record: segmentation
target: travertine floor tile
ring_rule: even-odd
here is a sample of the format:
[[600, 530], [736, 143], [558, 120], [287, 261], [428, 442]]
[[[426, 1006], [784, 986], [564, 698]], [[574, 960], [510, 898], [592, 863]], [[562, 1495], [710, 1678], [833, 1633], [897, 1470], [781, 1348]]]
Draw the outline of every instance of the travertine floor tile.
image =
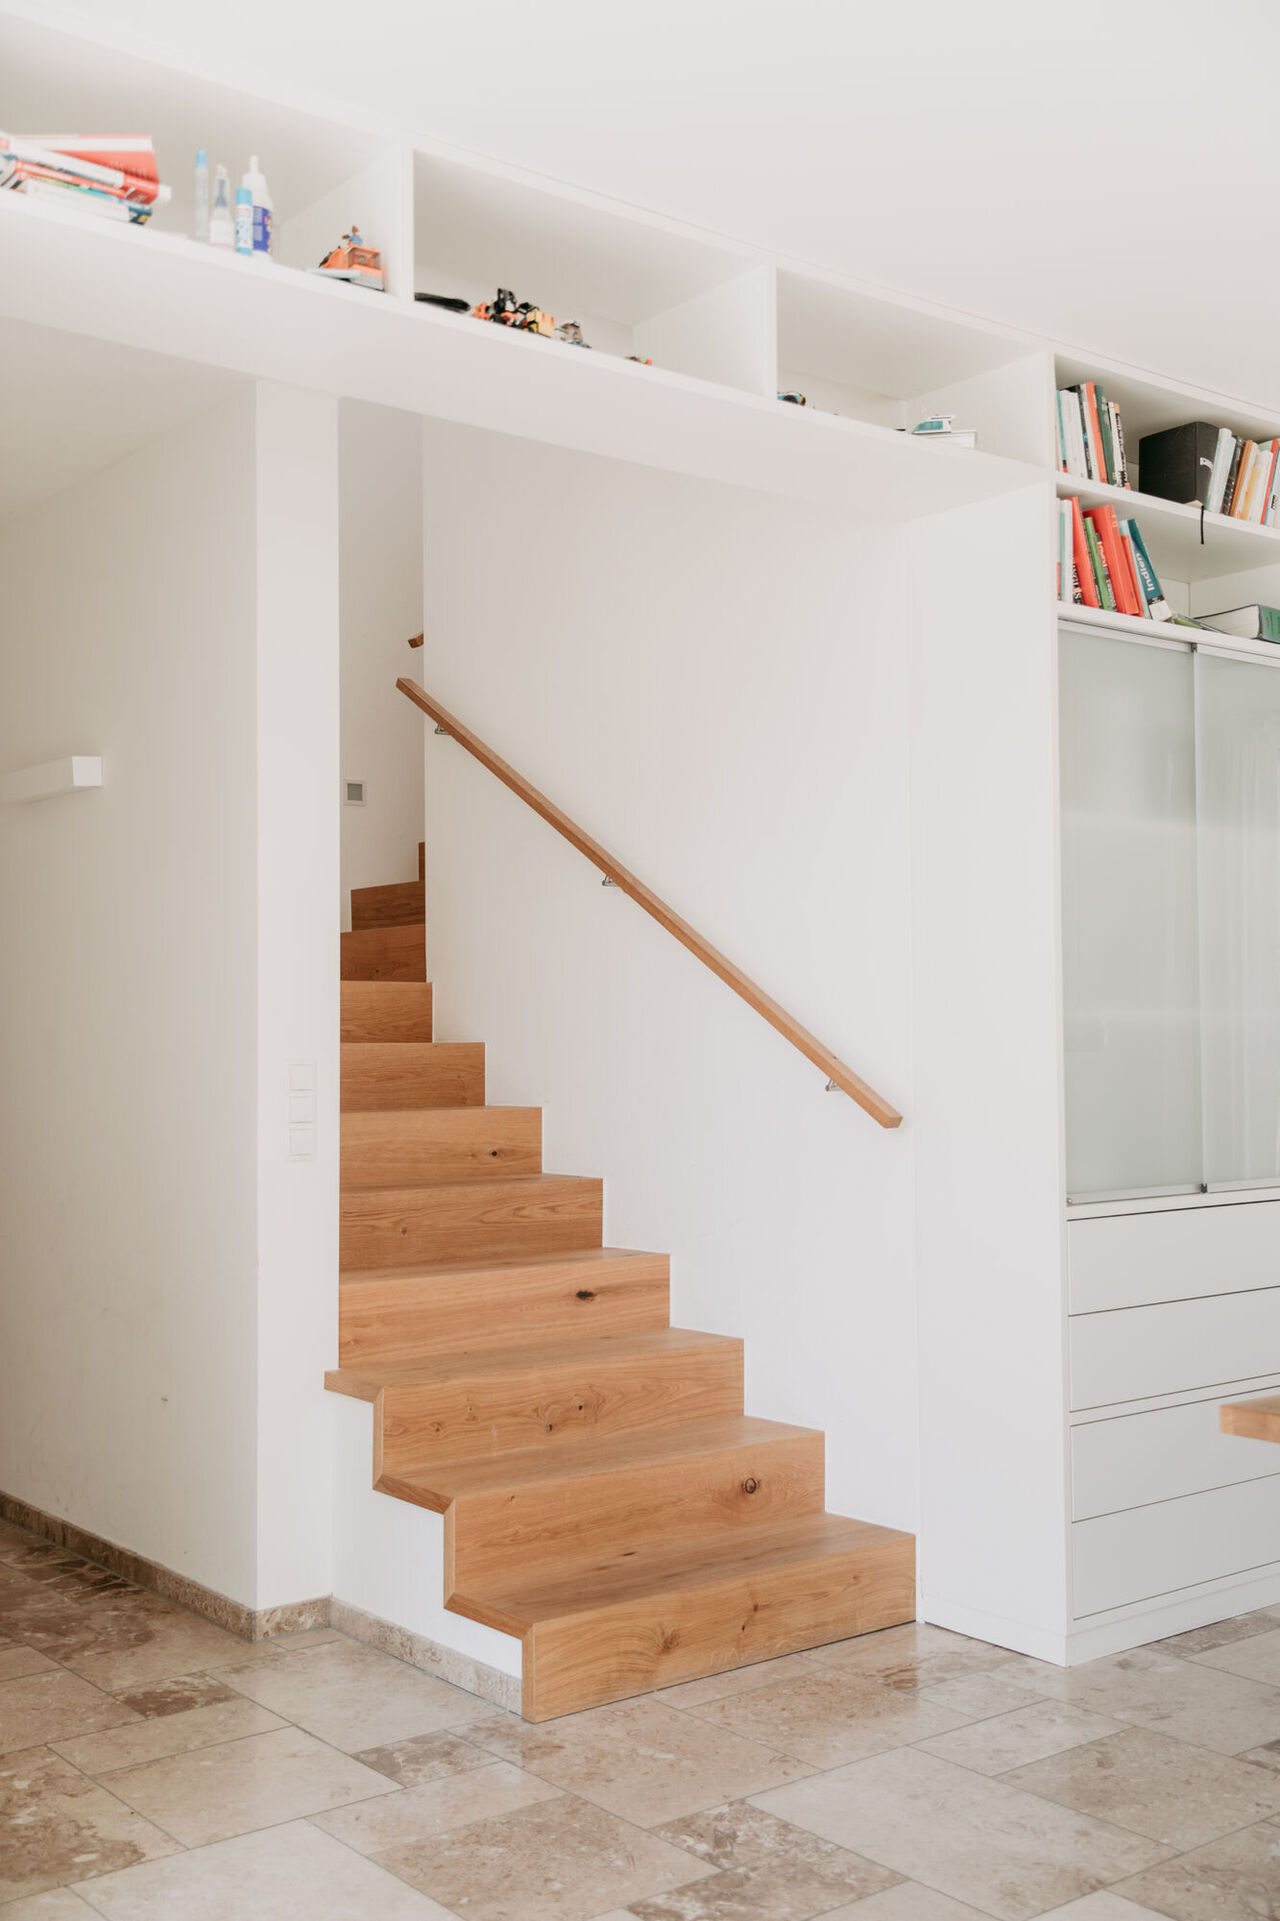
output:
[[645, 1829], [797, 1777], [807, 1770], [768, 1748], [644, 1697], [534, 1726], [508, 1716], [473, 1730], [478, 1744]]
[[987, 1718], [918, 1743], [923, 1750], [987, 1775], [1000, 1774], [1121, 1731], [1119, 1723], [1063, 1702], [1043, 1701]]
[[57, 1752], [89, 1776], [139, 1766], [147, 1762], [265, 1732], [287, 1725], [278, 1717], [245, 1697], [234, 1696], [227, 1701], [137, 1721], [123, 1727], [51, 1743]]
[[794, 1681], [703, 1706], [694, 1711], [697, 1717], [795, 1758], [809, 1768], [828, 1768], [938, 1734], [963, 1724], [969, 1717], [925, 1700], [917, 1690], [892, 1688], [857, 1674], [832, 1669]]
[[1238, 1753], [1280, 1737], [1280, 1690], [1203, 1664], [1200, 1659], [1180, 1660], [1140, 1649], [1073, 1668], [1056, 1668], [1038, 1661], [999, 1671], [1013, 1679], [1020, 1674], [1035, 1691], [1108, 1716], [1120, 1722], [1148, 1726], [1181, 1739], [1225, 1753]]
[[1238, 1831], [1126, 1881], [1115, 1891], [1173, 1921], [1272, 1921], [1280, 1906], [1280, 1824], [1268, 1822]]
[[818, 1671], [821, 1664], [807, 1653], [781, 1657], [657, 1691], [651, 1697], [675, 1707], [691, 1707]]
[[914, 1689], [995, 1669], [1009, 1660], [1009, 1652], [920, 1622], [892, 1628], [819, 1649], [815, 1653], [822, 1662], [899, 1689]]
[[103, 1598], [82, 1611], [95, 1636], [87, 1646], [50, 1650], [72, 1670], [101, 1687], [120, 1692], [137, 1689], [201, 1668], [224, 1654], [228, 1659], [243, 1651], [245, 1642], [201, 1618], [148, 1595], [136, 1604], [132, 1593], [124, 1606]]
[[1019, 1684], [990, 1671], [922, 1687], [918, 1692], [922, 1700], [953, 1712], [966, 1721], [990, 1718], [1003, 1713], [1017, 1711], [1035, 1703], [1039, 1697], [1025, 1685]]
[[892, 1888], [853, 1905], [843, 1906], [822, 1917], [822, 1921], [989, 1921], [989, 1917], [968, 1905], [916, 1882], [901, 1881]]
[[746, 1921], [766, 1914], [773, 1921], [802, 1921], [894, 1885], [899, 1878], [889, 1870], [746, 1804], [738, 1803], [664, 1825], [654, 1832], [721, 1870], [703, 1881], [631, 1904], [638, 1921]]
[[166, 1861], [112, 1875], [79, 1889], [95, 1913], [112, 1921], [365, 1921], [453, 1921], [440, 1906], [305, 1822], [297, 1822], [214, 1844]]
[[430, 1838], [478, 1821], [496, 1819], [559, 1796], [561, 1791], [545, 1780], [490, 1757], [490, 1765], [314, 1817], [315, 1823], [361, 1854], [373, 1855]]
[[177, 1851], [177, 1842], [46, 1748], [29, 1748], [0, 1760], [0, 1903]]
[[138, 1719], [128, 1707], [75, 1675], [56, 1667], [46, 1671], [0, 1683], [0, 1754], [91, 1731], [128, 1723]]
[[116, 1698], [140, 1715], [149, 1718], [185, 1712], [196, 1708], [240, 1698], [214, 1676], [200, 1671], [138, 1687], [117, 1692]]
[[917, 1750], [905, 1749], [871, 1758], [753, 1799], [770, 1811], [1005, 1921], [1023, 1921], [1169, 1856], [1169, 1848], [1049, 1802], [999, 1780], [989, 1779]]
[[72, 1889], [60, 1888], [22, 1899], [3, 1908], [4, 1921], [89, 1921], [94, 1911]]
[[1280, 1807], [1280, 1773], [1194, 1747], [1143, 1728], [1134, 1728], [1018, 1769], [1005, 1777], [1010, 1783], [1166, 1843], [1182, 1852], [1226, 1833], [1274, 1815]]
[[50, 1658], [34, 1648], [22, 1643], [12, 1642], [0, 1647], [0, 1683], [54, 1668], [55, 1664]]
[[251, 1666], [221, 1669], [218, 1676], [234, 1688], [349, 1754], [492, 1715], [492, 1706], [477, 1697], [374, 1650], [345, 1640]]
[[1238, 1758], [1272, 1769], [1280, 1769], [1280, 1739], [1259, 1747], [1243, 1751]]
[[1042, 1917], [1039, 1921], [1166, 1921], [1150, 1909], [1138, 1906], [1127, 1898], [1110, 1890], [1103, 1890], [1061, 1907]]
[[685, 1853], [592, 1805], [565, 1795], [502, 1819], [473, 1824], [433, 1840], [393, 1850], [377, 1857], [381, 1864], [470, 1921], [583, 1921], [639, 1899], [701, 1879], [715, 1872]]
[[1196, 1653], [1190, 1657], [1196, 1665], [1210, 1667], [1280, 1688], [1280, 1628], [1273, 1627], [1271, 1631], [1250, 1636], [1211, 1650]]
[[162, 1759], [102, 1777], [102, 1784], [190, 1848], [395, 1790], [391, 1782], [295, 1727], [283, 1729]]
[[1280, 1609], [1263, 1609], [1174, 1635], [1154, 1644], [1156, 1651], [1167, 1654], [1189, 1656], [1215, 1650], [1280, 1628]]
[[491, 1764], [495, 1756], [464, 1735], [445, 1730], [357, 1752], [354, 1758], [406, 1788], [415, 1787], [460, 1772]]

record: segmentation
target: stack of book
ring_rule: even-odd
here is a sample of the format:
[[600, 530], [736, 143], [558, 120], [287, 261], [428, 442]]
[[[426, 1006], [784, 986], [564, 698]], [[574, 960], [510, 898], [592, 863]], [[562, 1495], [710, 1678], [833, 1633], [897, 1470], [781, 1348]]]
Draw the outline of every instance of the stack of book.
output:
[[0, 187], [113, 219], [140, 224], [149, 219], [156, 206], [170, 200], [172, 189], [160, 183], [152, 139], [146, 136], [92, 137], [69, 135], [18, 137], [0, 133]]
[[1091, 380], [1057, 392], [1057, 439], [1059, 471], [1072, 477], [1129, 488], [1122, 421], [1117, 407], [1108, 400], [1101, 386]]
[[1238, 436], [1230, 429], [1203, 422], [1193, 422], [1144, 438], [1140, 444], [1141, 490], [1183, 504], [1202, 504], [1207, 511], [1263, 525], [1275, 525], [1280, 498], [1280, 439], [1255, 440]]
[[1135, 520], [1118, 518], [1111, 505], [1083, 509], [1075, 497], [1059, 501], [1058, 598], [1066, 603], [1160, 621], [1173, 619]]

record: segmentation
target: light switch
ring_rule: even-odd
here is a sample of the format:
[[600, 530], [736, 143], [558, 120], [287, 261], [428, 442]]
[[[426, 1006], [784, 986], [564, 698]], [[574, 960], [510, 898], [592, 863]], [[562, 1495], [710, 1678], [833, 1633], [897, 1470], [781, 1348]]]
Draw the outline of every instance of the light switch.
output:
[[292, 1125], [289, 1130], [289, 1157], [295, 1159], [315, 1158], [315, 1139], [316, 1131], [314, 1125]]
[[314, 1061], [294, 1061], [289, 1064], [289, 1092], [314, 1092], [316, 1085], [316, 1065]]
[[291, 1093], [289, 1097], [289, 1121], [291, 1125], [304, 1124], [314, 1124], [317, 1117], [315, 1093]]

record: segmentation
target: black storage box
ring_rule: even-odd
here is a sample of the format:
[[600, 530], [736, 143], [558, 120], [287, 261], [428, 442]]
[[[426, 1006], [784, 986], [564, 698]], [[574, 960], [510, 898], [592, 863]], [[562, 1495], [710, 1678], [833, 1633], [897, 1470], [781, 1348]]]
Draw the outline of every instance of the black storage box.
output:
[[1219, 427], [1207, 422], [1192, 422], [1146, 436], [1139, 441], [1138, 491], [1183, 504], [1207, 504], [1209, 488], [1218, 442]]

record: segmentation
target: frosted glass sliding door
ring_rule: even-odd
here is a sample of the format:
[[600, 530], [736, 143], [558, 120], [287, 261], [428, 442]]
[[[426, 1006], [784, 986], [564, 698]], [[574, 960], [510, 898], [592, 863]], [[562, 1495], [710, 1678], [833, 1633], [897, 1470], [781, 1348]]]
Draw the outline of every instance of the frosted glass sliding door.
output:
[[1204, 1180], [1211, 1186], [1280, 1181], [1280, 669], [1201, 653], [1196, 658], [1200, 945], [1204, 1111]]
[[1062, 819], [1067, 1182], [1070, 1199], [1199, 1188], [1202, 1177], [1200, 1046], [1198, 1001], [1196, 787], [1193, 658], [1188, 650], [1145, 645], [1064, 627], [1060, 639], [1060, 740]]

